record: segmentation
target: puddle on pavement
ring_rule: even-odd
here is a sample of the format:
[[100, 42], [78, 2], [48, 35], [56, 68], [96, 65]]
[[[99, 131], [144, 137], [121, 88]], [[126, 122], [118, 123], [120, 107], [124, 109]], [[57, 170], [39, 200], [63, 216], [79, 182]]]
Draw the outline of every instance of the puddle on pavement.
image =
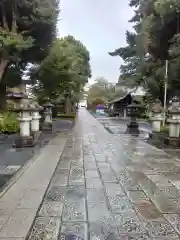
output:
[[21, 149], [13, 148], [9, 148], [4, 151], [8, 153], [18, 152], [23, 151]]

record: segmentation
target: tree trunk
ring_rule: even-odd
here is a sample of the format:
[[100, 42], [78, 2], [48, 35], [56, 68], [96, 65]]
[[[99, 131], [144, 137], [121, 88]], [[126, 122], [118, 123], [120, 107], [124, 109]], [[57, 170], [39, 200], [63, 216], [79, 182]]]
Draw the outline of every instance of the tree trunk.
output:
[[72, 113], [75, 113], [76, 111], [76, 103], [72, 103]]
[[65, 112], [66, 114], [70, 114], [71, 112], [71, 103], [70, 98], [71, 97], [67, 96], [65, 102]]
[[0, 86], [0, 112], [2, 112], [6, 110], [6, 87], [1, 85]]
[[0, 82], [1, 84], [4, 75], [8, 66], [9, 62], [8, 60], [2, 59], [1, 58], [0, 65]]

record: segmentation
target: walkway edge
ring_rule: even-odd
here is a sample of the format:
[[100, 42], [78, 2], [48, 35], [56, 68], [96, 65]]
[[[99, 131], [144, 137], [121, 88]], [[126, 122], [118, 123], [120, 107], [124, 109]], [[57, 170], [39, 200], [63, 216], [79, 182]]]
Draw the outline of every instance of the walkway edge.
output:
[[4, 186], [2, 189], [2, 191], [0, 193], [0, 200], [3, 196], [13, 185], [26, 171], [33, 163], [40, 155], [44, 148], [43, 148], [41, 149], [32, 157], [16, 172], [8, 181]]
[[51, 141], [55, 138], [52, 138], [46, 146], [38, 150], [38, 152], [32, 157], [17, 171], [8, 181], [4, 186], [3, 188], [2, 186], [2, 191], [0, 193], [0, 200], [3, 196], [13, 185], [26, 171], [34, 162], [40, 155], [45, 148], [50, 144], [51, 144]]
[[11, 182], [4, 190], [1, 194], [0, 203], [0, 211], [1, 215], [0, 222], [0, 239], [5, 238], [26, 238], [26, 234], [27, 235], [38, 210], [50, 181], [53, 175], [68, 138], [71, 131], [69, 133], [59, 134], [49, 142], [49, 144], [38, 153], [21, 168], [14, 177]]

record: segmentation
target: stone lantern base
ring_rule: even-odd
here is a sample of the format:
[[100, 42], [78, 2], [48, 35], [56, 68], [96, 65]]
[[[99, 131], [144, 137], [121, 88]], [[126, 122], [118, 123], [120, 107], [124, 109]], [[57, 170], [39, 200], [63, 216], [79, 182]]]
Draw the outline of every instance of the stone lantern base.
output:
[[13, 147], [20, 148], [29, 147], [33, 147], [35, 143], [33, 137], [34, 136], [31, 136], [27, 137], [20, 137], [15, 140]]
[[36, 143], [40, 137], [40, 136], [42, 132], [43, 131], [34, 131], [36, 132], [32, 131], [31, 134], [33, 138], [34, 144], [36, 144]]
[[37, 142], [40, 137], [41, 133], [41, 131], [37, 131], [35, 132], [31, 132], [31, 136], [27, 137], [20, 137], [15, 140], [13, 147], [20, 148], [29, 147], [33, 147]]
[[43, 132], [52, 133], [53, 132], [53, 128], [52, 123], [44, 123], [42, 126], [42, 130]]
[[172, 138], [174, 137], [168, 137], [164, 140], [164, 144], [169, 145], [176, 147], [180, 147], [180, 138], [174, 138], [176, 137]]
[[161, 131], [161, 124], [163, 120], [163, 118], [158, 116], [159, 117], [156, 116], [151, 118], [152, 124], [152, 131], [158, 133]]
[[139, 124], [135, 121], [132, 121], [128, 124], [127, 125], [126, 133], [128, 134], [137, 135], [140, 133], [139, 127]]

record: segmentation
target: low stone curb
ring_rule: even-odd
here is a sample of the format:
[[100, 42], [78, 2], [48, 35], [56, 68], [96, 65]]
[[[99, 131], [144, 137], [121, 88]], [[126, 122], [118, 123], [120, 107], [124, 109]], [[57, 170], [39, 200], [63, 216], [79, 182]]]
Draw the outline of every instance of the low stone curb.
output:
[[63, 151], [65, 145], [69, 136], [68, 132], [63, 134], [59, 134], [49, 142], [47, 146], [39, 152], [20, 169], [11, 179], [1, 194], [0, 203], [0, 239], [8, 238], [25, 239], [36, 215], [36, 213], [41, 203], [47, 188], [55, 170], [60, 157]]
[[41, 152], [44, 148], [42, 149], [31, 158], [16, 172], [9, 180], [2, 188], [1, 192], [0, 193], [0, 200], [1, 198], [11, 187], [21, 176], [21, 175], [25, 173], [26, 171], [33, 163], [38, 157], [41, 153]]

